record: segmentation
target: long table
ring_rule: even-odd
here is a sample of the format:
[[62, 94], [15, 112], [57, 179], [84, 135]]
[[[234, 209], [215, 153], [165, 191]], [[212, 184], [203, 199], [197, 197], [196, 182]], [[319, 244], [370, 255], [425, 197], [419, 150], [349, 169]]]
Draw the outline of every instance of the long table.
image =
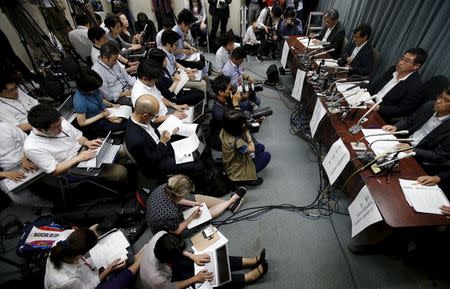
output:
[[[366, 169], [352, 176], [347, 183], [345, 190], [348, 195], [354, 198], [363, 186], [365, 184], [368, 188], [378, 207], [383, 217], [386, 224], [394, 228], [427, 226], [450, 225], [450, 220], [443, 215], [417, 213], [410, 207], [399, 184], [399, 178], [415, 180], [419, 176], [427, 174], [414, 158], [404, 159], [399, 161], [398, 168], [388, 177], [385, 175], [375, 176], [371, 169]], [[351, 160], [342, 173], [341, 176], [345, 181], [357, 170], [365, 165], [357, 157], [350, 143], [357, 141], [364, 136], [361, 131], [355, 135], [348, 132], [349, 128], [358, 121], [361, 116], [365, 113], [365, 110], [356, 110], [353, 115], [349, 116], [342, 122], [339, 114], [331, 114], [327, 109], [327, 114], [321, 122], [318, 128], [315, 136], [320, 143], [328, 149], [337, 139], [341, 138], [349, 151], [351, 156]], [[298, 41], [297, 37], [290, 37], [287, 41], [291, 51], [288, 61], [294, 78], [299, 67], [298, 58], [298, 54], [303, 52], [306, 48]], [[301, 101], [309, 113], [312, 113], [318, 96], [312, 85], [305, 79]], [[385, 123], [377, 112], [372, 112], [368, 115], [368, 119], [363, 125], [364, 128], [381, 128]], [[325, 99], [319, 98], [324, 103]]]

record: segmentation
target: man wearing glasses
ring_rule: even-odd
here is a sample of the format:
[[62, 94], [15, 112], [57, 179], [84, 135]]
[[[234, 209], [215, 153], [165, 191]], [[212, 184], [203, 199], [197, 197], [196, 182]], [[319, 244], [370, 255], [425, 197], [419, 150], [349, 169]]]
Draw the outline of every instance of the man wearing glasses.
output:
[[426, 51], [421, 48], [413, 48], [408, 50], [399, 60], [396, 66], [391, 68], [379, 79], [368, 86], [368, 90], [372, 96], [376, 96], [376, 101], [382, 100], [381, 104], [378, 105], [373, 109], [379, 113], [387, 123], [392, 123], [394, 118], [404, 117], [414, 112], [423, 102], [422, 96], [416, 95], [417, 90], [421, 87], [422, 83], [418, 70], [422, 67], [428, 56]]

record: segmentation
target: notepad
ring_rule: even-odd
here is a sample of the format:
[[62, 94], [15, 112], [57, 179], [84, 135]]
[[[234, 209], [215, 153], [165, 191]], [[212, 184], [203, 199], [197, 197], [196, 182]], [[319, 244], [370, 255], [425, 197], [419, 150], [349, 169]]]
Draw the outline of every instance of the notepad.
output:
[[[202, 203], [202, 205], [200, 209], [201, 213], [200, 217], [193, 220], [189, 224], [187, 229], [191, 229], [208, 221], [212, 219], [212, 217], [205, 203]], [[184, 211], [183, 212], [183, 216], [185, 220], [191, 216], [194, 211], [197, 210], [198, 206], [194, 206], [194, 207], [188, 209]]]

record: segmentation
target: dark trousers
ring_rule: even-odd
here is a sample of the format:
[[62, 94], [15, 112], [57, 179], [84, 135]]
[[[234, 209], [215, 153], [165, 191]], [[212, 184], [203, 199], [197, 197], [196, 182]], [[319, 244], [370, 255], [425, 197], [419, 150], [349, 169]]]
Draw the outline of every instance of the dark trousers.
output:
[[216, 9], [215, 13], [212, 17], [212, 26], [210, 36], [211, 39], [214, 40], [216, 36], [219, 25], [220, 22], [220, 25], [221, 35], [225, 33], [226, 32], [226, 28], [229, 16], [229, 8], [220, 8]]
[[204, 44], [206, 41], [206, 36], [207, 32], [206, 30], [203, 32], [200, 27], [200, 23], [196, 23], [194, 24], [193, 24], [190, 30], [193, 38], [195, 39], [199, 39], [199, 44]]
[[[194, 269], [194, 265], [193, 261], [188, 258], [183, 256], [175, 261], [173, 265], [171, 266], [172, 270], [172, 282], [176, 282], [184, 280], [190, 278], [195, 275]], [[244, 274], [231, 274], [231, 282], [217, 288], [225, 288], [229, 289], [236, 288], [241, 288], [245, 286], [245, 281]], [[239, 271], [243, 269], [242, 262], [242, 257], [237, 257], [229, 256], [230, 269], [233, 273], [233, 271]]]
[[97, 289], [117, 289], [130, 288], [131, 285], [134, 280], [134, 275], [130, 270], [126, 269], [125, 269], [104, 281], [99, 284], [96, 288]]
[[257, 172], [259, 172], [265, 168], [269, 163], [271, 159], [271, 157], [270, 153], [265, 151], [265, 147], [262, 143], [259, 143], [255, 144], [255, 157], [252, 159], [255, 165], [256, 171]]
[[197, 104], [204, 99], [204, 93], [200, 90], [192, 88], [189, 90], [184, 90], [180, 91], [176, 97], [175, 102], [177, 104], [189, 104], [187, 105], [193, 106]]
[[259, 38], [261, 43], [258, 50], [258, 55], [267, 55], [270, 51], [272, 55], [276, 55], [275, 54], [277, 50], [277, 46], [276, 41], [267, 38], [272, 37], [266, 33], [264, 29], [260, 29], [259, 34]]
[[201, 70], [205, 67], [206, 61], [202, 53], [200, 56], [200, 61], [189, 61], [178, 59], [177, 60], [178, 63], [185, 67]]
[[246, 51], [249, 55], [256, 55], [258, 53], [259, 47], [261, 45], [257, 44], [252, 45], [248, 44], [244, 44]]

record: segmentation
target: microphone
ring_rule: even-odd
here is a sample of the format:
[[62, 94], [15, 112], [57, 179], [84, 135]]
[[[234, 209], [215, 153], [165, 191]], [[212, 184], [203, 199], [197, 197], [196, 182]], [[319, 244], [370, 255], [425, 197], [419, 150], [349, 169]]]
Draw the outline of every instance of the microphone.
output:
[[[339, 78], [334, 81], [329, 87], [329, 93], [332, 93], [332, 91], [331, 91], [334, 84], [335, 88], [336, 88], [337, 83], [352, 82], [361, 80], [368, 80], [368, 77], [359, 77], [357, 78]], [[333, 90], [334, 92], [334, 89]]]
[[[393, 150], [388, 150], [376, 155], [373, 153], [367, 154], [368, 150], [367, 148], [363, 154], [359, 153], [357, 157], [364, 162], [367, 163], [385, 158], [392, 154], [394, 154], [412, 149], [414, 147], [412, 146], [405, 148], [395, 148], [394, 146]], [[382, 141], [413, 141], [409, 139], [402, 139], [404, 140], [398, 139], [386, 139]], [[370, 145], [369, 143], [369, 149], [370, 147], [371, 143]]]
[[326, 54], [330, 52], [334, 52], [335, 50], [335, 48], [334, 48], [327, 50], [313, 55], [311, 56], [312, 58]]
[[351, 142], [352, 146], [355, 145], [355, 146], [359, 146], [362, 140], [366, 139], [373, 136], [377, 136], [392, 135], [404, 135], [409, 134], [409, 131], [407, 130], [402, 130], [400, 131], [392, 132], [388, 132], [377, 134], [370, 134], [362, 137], [356, 142]]
[[[415, 151], [410, 153], [399, 156], [398, 157], [385, 162], [378, 165], [379, 168], [386, 166], [392, 163], [394, 163], [402, 159], [412, 157], [416, 155]], [[408, 150], [412, 148], [413, 147], [409, 148], [408, 149]]]
[[[397, 139], [378, 139], [373, 141], [368, 144], [368, 147], [365, 152], [366, 153], [368, 149], [372, 147], [373, 144], [379, 141], [394, 142], [392, 141], [401, 142], [411, 142], [415, 140], [416, 139], [409, 138], [403, 139], [399, 139], [395, 138]], [[393, 153], [394, 152], [388, 151], [389, 153]], [[401, 131], [399, 132], [403, 132], [405, 131]], [[393, 151], [396, 152], [398, 151]]]
[[374, 108], [382, 102], [382, 99], [380, 99], [380, 100], [376, 102], [374, 106], [373, 106], [360, 118], [356, 124], [349, 129], [349, 132], [353, 134], [354, 135], [358, 133], [362, 128], [362, 126], [361, 125], [366, 116], [372, 111], [374, 110]]

